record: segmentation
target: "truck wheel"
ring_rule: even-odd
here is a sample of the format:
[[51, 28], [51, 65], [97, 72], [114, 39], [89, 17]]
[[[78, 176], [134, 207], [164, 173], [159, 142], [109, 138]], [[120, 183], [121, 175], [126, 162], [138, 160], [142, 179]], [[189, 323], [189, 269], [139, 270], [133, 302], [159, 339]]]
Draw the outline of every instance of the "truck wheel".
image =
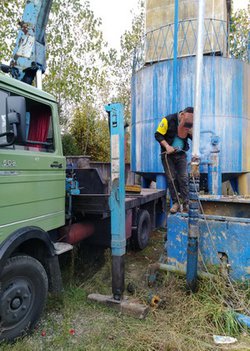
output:
[[139, 210], [137, 220], [137, 229], [134, 231], [132, 236], [133, 242], [135, 249], [143, 250], [148, 244], [150, 232], [151, 232], [151, 221], [149, 212], [146, 210]]
[[46, 272], [41, 263], [32, 257], [28, 256], [16, 256], [8, 259], [3, 269], [0, 279], [1, 288], [0, 291], [0, 341], [4, 340], [11, 341], [33, 329], [41, 315], [46, 301], [48, 289], [48, 280]]

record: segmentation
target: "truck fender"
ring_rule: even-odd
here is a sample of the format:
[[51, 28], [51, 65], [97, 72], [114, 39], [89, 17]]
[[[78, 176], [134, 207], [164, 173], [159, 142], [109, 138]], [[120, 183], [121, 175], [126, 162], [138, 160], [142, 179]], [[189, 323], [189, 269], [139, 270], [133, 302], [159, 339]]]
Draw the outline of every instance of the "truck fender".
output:
[[[54, 256], [55, 254], [55, 250], [52, 242], [49, 237], [48, 233], [43, 230], [40, 228], [32, 226], [28, 227], [26, 227], [19, 229], [15, 231], [3, 241], [0, 245], [0, 267], [2, 267], [2, 266], [15, 250], [19, 246], [26, 241], [30, 239], [37, 239], [43, 242], [46, 246], [48, 250], [48, 255], [50, 256]], [[1, 272], [1, 268], [0, 269]]]

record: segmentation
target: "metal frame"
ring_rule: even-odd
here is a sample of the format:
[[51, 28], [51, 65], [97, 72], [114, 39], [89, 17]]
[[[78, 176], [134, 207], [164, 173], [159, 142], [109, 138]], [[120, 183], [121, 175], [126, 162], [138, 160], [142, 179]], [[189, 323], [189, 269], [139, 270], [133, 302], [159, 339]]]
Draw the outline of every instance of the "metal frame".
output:
[[[134, 58], [133, 67], [136, 72], [138, 70], [146, 64], [152, 64], [163, 60], [174, 59], [177, 49], [178, 51], [178, 57], [192, 56], [196, 55], [197, 45], [197, 37], [198, 19], [186, 19], [178, 22], [177, 30], [176, 27], [176, 23], [171, 23], [160, 27], [160, 28], [150, 31], [143, 37], [141, 42], [134, 52]], [[237, 44], [233, 39], [232, 34], [228, 32], [227, 22], [211, 18], [205, 18], [204, 23], [204, 54], [216, 56], [221, 56], [229, 58], [235, 58], [250, 62], [249, 61], [249, 50], [247, 50], [250, 44], [250, 39], [243, 34], [245, 33], [237, 33], [237, 37], [241, 36], [242, 47], [247, 49], [240, 52], [237, 51]], [[175, 39], [178, 32], [178, 49]], [[175, 15], [178, 16], [178, 10]]]

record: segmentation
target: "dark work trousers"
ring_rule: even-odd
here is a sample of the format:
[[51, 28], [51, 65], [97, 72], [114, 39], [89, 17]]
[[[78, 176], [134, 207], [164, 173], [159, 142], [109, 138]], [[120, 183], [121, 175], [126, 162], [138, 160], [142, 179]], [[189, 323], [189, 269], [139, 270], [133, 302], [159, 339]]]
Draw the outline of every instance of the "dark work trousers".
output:
[[[173, 153], [169, 155], [165, 153], [161, 155], [161, 159], [167, 179], [169, 189], [170, 193], [173, 203], [178, 202], [176, 191], [177, 189], [178, 194], [184, 203], [188, 203], [188, 197], [189, 191], [188, 180], [187, 161], [187, 157], [185, 152], [176, 152], [178, 153]], [[174, 186], [173, 184], [174, 181]]]

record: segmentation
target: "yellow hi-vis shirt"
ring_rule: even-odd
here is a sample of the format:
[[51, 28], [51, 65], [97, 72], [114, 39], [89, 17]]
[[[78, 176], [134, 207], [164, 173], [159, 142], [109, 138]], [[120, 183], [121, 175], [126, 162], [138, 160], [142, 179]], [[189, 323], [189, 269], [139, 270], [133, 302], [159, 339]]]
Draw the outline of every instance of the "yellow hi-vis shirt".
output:
[[[168, 128], [168, 120], [165, 118], [163, 118], [160, 123], [157, 129], [157, 132], [164, 136], [165, 135], [166, 135]], [[184, 147], [184, 143], [183, 139], [179, 138], [178, 135], [176, 135], [171, 145], [173, 147], [182, 150]]]
[[165, 135], [167, 133], [168, 127], [168, 120], [165, 118], [163, 118], [158, 126], [157, 131], [158, 132], [162, 135]]

